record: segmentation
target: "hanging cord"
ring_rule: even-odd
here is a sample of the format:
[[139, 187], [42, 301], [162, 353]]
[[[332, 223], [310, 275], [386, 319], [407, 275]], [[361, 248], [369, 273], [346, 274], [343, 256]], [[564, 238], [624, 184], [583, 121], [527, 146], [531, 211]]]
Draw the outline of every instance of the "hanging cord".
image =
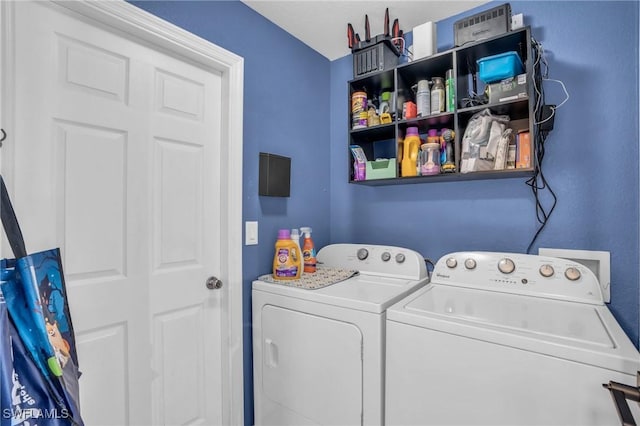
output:
[[[534, 54], [533, 74], [534, 80], [534, 87], [536, 94], [536, 101], [534, 111], [535, 122], [534, 127], [535, 150], [534, 155], [534, 167], [533, 176], [525, 182], [530, 186], [534, 195], [536, 206], [536, 215], [539, 226], [525, 252], [530, 253], [534, 243], [545, 227], [557, 203], [557, 196], [549, 184], [543, 173], [542, 166], [545, 153], [545, 143], [550, 130], [549, 126], [541, 126], [554, 118], [555, 111], [568, 101], [569, 95], [564, 84], [558, 80], [548, 79], [548, 64], [544, 55], [544, 50], [541, 44], [532, 37], [532, 43]], [[549, 107], [550, 114], [544, 118], [545, 108], [545, 97], [543, 81], [553, 81], [561, 84], [566, 96], [564, 100], [557, 106]], [[545, 190], [551, 197], [552, 202], [549, 208], [545, 207], [540, 197]]]
[[398, 47], [399, 50], [402, 57], [403, 55], [407, 57], [408, 62], [411, 62], [413, 58], [413, 54], [411, 50], [410, 50], [406, 47], [404, 37], [395, 37], [391, 39], [391, 42], [394, 43], [398, 40], [402, 46]]
[[1, 135], [0, 138], [0, 149], [2, 146], [2, 141], [3, 143], [5, 139], [6, 141], [7, 136], [5, 131], [3, 130], [5, 129], [0, 128]]
[[[430, 259], [428, 258], [424, 258], [425, 263], [429, 280], [430, 282], [431, 278], [432, 272], [434, 270], [435, 266], [434, 262]], [[431, 269], [429, 269], [429, 266], [431, 266]]]

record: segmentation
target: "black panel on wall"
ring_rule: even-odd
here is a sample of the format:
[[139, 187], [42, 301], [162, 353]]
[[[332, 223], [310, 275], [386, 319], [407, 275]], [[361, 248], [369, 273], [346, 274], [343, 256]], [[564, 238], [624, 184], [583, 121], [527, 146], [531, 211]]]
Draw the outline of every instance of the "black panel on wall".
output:
[[263, 196], [286, 197], [290, 197], [290, 172], [291, 158], [273, 154], [260, 152], [259, 165], [259, 195]]

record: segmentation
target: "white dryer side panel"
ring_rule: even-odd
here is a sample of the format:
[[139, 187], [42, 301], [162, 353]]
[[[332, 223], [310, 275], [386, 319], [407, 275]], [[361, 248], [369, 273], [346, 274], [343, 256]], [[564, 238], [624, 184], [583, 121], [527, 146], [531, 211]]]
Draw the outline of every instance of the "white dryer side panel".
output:
[[255, 386], [261, 386], [263, 419], [265, 424], [281, 425], [288, 424], [319, 424], [323, 425], [342, 424], [361, 424], [362, 408], [363, 365], [362, 354], [363, 335], [355, 324], [272, 305], [264, 305], [259, 313], [262, 325], [260, 340], [262, 345], [262, 377], [256, 377]]
[[[610, 394], [602, 385], [612, 380], [629, 385], [635, 385], [635, 376], [519, 349], [387, 320], [386, 415], [386, 425], [582, 425], [620, 425]], [[634, 416], [640, 419], [637, 404], [630, 404]]]

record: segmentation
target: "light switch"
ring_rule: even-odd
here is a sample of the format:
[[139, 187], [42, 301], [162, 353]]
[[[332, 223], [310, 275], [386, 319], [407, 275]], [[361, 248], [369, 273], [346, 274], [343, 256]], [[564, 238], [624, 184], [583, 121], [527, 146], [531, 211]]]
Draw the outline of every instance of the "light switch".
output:
[[245, 245], [258, 245], [258, 221], [246, 221], [245, 224]]

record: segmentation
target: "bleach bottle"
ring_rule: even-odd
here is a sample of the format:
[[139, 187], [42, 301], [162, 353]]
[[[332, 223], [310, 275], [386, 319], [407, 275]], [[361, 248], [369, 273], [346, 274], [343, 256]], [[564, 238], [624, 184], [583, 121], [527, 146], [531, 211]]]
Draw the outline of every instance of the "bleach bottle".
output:
[[312, 229], [309, 227], [303, 227], [299, 229], [304, 234], [304, 240], [302, 249], [304, 262], [304, 273], [316, 273], [316, 253], [313, 241], [311, 235]]
[[298, 244], [291, 239], [290, 231], [287, 229], [280, 229], [278, 233], [278, 239], [275, 245], [275, 252], [273, 264], [273, 278], [277, 280], [288, 280], [299, 279], [302, 271], [302, 258], [300, 253]]

